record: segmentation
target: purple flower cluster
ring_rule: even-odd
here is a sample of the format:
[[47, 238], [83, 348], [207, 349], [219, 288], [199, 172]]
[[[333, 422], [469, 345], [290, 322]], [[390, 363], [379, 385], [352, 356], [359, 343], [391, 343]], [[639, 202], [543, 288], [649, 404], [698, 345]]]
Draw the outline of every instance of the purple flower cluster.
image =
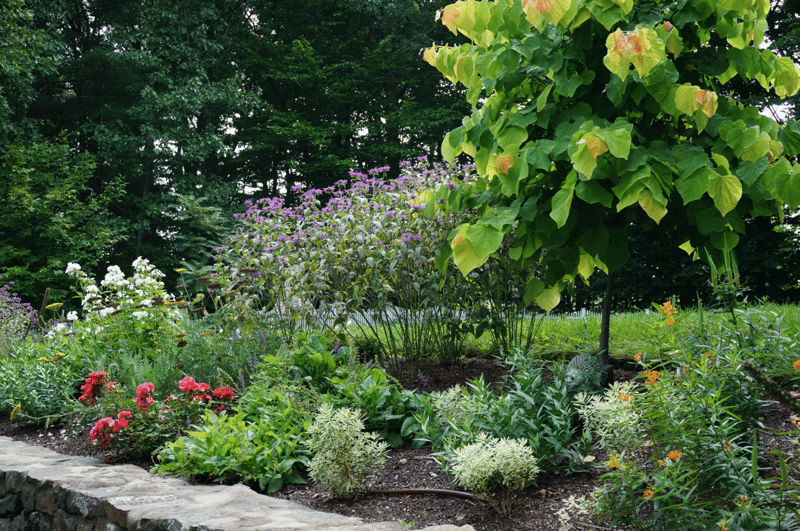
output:
[[286, 282], [284, 269], [307, 260], [348, 261], [348, 254], [360, 249], [356, 262], [363, 263], [366, 253], [379, 262], [398, 252], [415, 254], [401, 263], [421, 263], [418, 248], [401, 247], [401, 243], [424, 242], [423, 249], [430, 246], [430, 253], [423, 251], [431, 261], [438, 242], [452, 227], [448, 221], [420, 216], [417, 212], [425, 207], [416, 200], [425, 192], [445, 185], [452, 189], [458, 188], [458, 183], [474, 179], [474, 169], [451, 165], [431, 164], [423, 157], [400, 165], [401, 175], [395, 179], [387, 179], [388, 165], [365, 171], [351, 170], [348, 180], [341, 180], [323, 189], [315, 188], [306, 189], [299, 183], [292, 187], [297, 199], [295, 206], [287, 207], [283, 198], [277, 197], [245, 201], [246, 211], [235, 216], [239, 223], [238, 233], [218, 249], [217, 258], [222, 266], [230, 259], [256, 264], [270, 279], [263, 277], [260, 282]]
[[[30, 304], [22, 302], [17, 293], [10, 291], [15, 282], [11, 281], [0, 286], [0, 334], [7, 339], [20, 339], [24, 334], [26, 330], [36, 322], [36, 310], [32, 308]], [[4, 278], [0, 275], [0, 279]]]

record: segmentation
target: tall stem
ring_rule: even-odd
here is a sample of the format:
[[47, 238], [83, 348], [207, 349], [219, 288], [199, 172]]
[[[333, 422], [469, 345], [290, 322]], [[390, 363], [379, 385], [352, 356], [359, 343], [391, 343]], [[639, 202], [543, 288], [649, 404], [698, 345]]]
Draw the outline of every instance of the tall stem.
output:
[[[610, 272], [607, 278], [606, 290], [603, 303], [601, 318], [601, 326], [599, 344], [600, 351], [598, 355], [598, 360], [601, 365], [610, 365], [609, 359], [610, 317], [614, 283], [614, 273]], [[609, 367], [608, 384], [613, 383], [613, 367]]]

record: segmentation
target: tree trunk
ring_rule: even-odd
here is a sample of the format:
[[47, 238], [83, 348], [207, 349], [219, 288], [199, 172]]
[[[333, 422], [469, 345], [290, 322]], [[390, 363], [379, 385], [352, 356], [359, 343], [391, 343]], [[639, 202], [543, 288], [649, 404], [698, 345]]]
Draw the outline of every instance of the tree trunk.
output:
[[[614, 277], [614, 272], [608, 274], [606, 289], [603, 304], [601, 318], [601, 324], [598, 359], [601, 365], [610, 365], [609, 349], [610, 321], [611, 304], [613, 295]], [[608, 386], [614, 382], [613, 367], [608, 367]]]

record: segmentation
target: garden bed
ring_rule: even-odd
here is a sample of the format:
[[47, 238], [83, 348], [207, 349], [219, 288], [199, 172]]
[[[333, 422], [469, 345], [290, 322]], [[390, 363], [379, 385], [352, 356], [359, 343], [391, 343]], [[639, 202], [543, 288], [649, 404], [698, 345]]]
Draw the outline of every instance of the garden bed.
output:
[[[502, 518], [491, 508], [460, 497], [437, 494], [412, 493], [404, 494], [372, 494], [350, 501], [330, 500], [324, 488], [309, 481], [308, 485], [287, 485], [273, 496], [290, 500], [317, 510], [359, 517], [366, 521], [400, 520], [411, 528], [420, 528], [436, 524], [471, 525], [478, 531], [545, 530], [558, 530], [559, 523], [556, 512], [563, 507], [565, 500], [572, 495], [577, 497], [588, 494], [599, 484], [607, 457], [602, 450], [594, 454], [598, 466], [582, 474], [566, 475], [542, 474], [537, 481], [518, 501], [516, 509], [510, 518]], [[375, 489], [396, 490], [455, 489], [428, 449], [392, 449], [374, 484]], [[61, 453], [72, 455], [98, 455], [97, 447], [90, 445], [88, 433], [90, 426], [85, 426], [79, 433], [70, 435], [65, 427], [57, 426], [45, 429], [30, 423], [12, 422], [6, 417], [0, 420], [0, 434], [31, 444], [45, 446]], [[482, 375], [487, 381], [500, 382], [504, 373], [503, 368], [490, 360], [474, 358], [445, 366], [434, 365], [425, 373], [428, 390], [442, 390]], [[777, 433], [793, 429], [789, 419], [791, 412], [784, 406], [774, 403], [765, 408], [762, 422], [769, 432]], [[768, 435], [763, 437], [762, 444], [770, 449], [780, 449], [790, 454], [793, 448], [790, 438]], [[108, 454], [107, 461], [111, 463], [132, 463], [147, 469], [152, 463], [125, 455]], [[636, 372], [619, 370], [615, 371], [619, 380], [635, 378]], [[581, 528], [592, 529], [589, 525], [576, 524]], [[777, 459], [771, 465], [778, 466]]]

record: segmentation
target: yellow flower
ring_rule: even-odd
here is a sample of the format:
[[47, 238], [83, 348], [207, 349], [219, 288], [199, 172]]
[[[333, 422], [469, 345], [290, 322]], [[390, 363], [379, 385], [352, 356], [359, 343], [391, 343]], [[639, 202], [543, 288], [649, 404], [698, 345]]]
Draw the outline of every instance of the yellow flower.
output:
[[643, 498], [644, 497], [647, 499], [651, 499], [654, 493], [653, 493], [652, 489], [646, 489], [643, 494]]
[[40, 357], [35, 360], [41, 362], [49, 361], [50, 360], [46, 357]]
[[63, 303], [53, 303], [46, 306], [45, 309], [50, 310], [52, 310], [60, 308], [62, 305], [63, 307]]
[[11, 412], [10, 416], [10, 420], [14, 420], [19, 412], [21, 408], [21, 404], [17, 404], [13, 409]]
[[619, 459], [615, 456], [611, 456], [607, 465], [609, 469], [616, 469], [620, 467], [620, 464]]

